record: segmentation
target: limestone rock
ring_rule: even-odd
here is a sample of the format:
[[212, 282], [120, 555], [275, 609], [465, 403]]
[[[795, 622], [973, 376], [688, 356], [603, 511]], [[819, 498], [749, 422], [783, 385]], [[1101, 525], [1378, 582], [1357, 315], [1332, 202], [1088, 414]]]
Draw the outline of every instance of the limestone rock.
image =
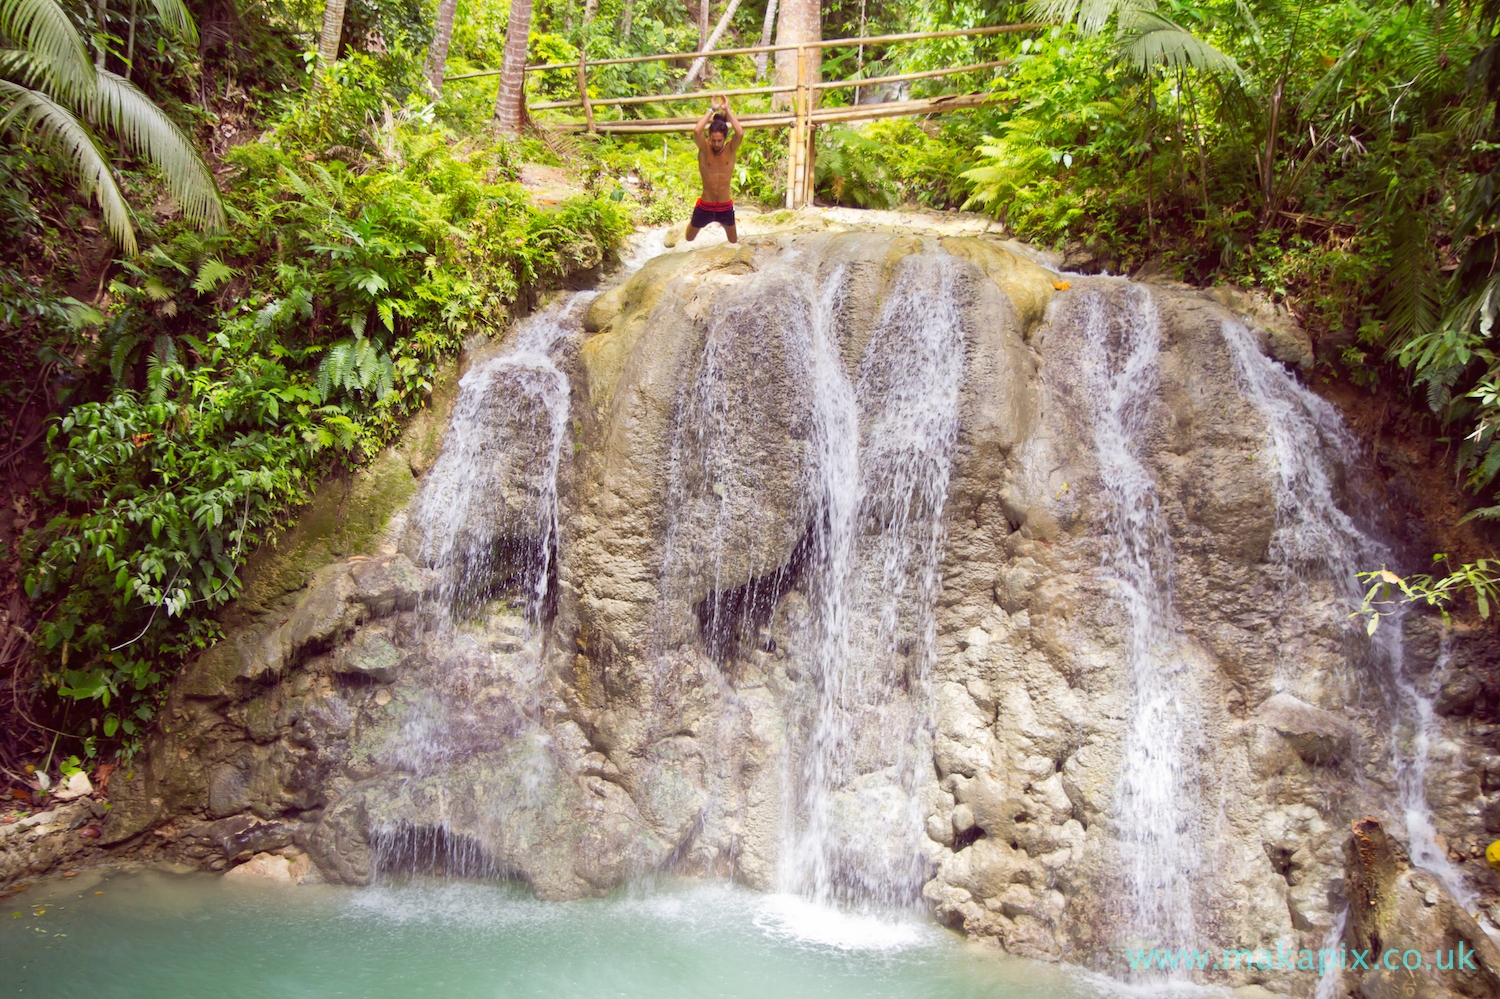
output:
[[226, 881], [243, 884], [262, 884], [292, 886], [299, 884], [307, 874], [310, 862], [305, 854], [293, 858], [265, 852], [260, 852], [244, 863], [229, 869], [223, 876]]
[[1351, 838], [1345, 846], [1350, 908], [1345, 940], [1349, 948], [1370, 954], [1369, 968], [1346, 972], [1361, 995], [1374, 999], [1453, 996], [1493, 997], [1500, 994], [1500, 950], [1469, 913], [1463, 910], [1434, 876], [1408, 866], [1377, 819], [1367, 818], [1353, 822]]
[[83, 854], [96, 841], [80, 834], [81, 829], [92, 828], [94, 813], [86, 801], [75, 801], [0, 825], [0, 886], [6, 886], [24, 877], [40, 875]]
[[360, 631], [336, 660], [336, 668], [343, 672], [359, 673], [379, 682], [388, 682], [394, 679], [402, 659], [402, 653], [382, 632], [366, 629]]
[[1269, 698], [1258, 711], [1258, 718], [1285, 739], [1307, 764], [1325, 764], [1348, 757], [1354, 732], [1353, 727], [1332, 713], [1317, 708], [1286, 693], [1278, 693]]

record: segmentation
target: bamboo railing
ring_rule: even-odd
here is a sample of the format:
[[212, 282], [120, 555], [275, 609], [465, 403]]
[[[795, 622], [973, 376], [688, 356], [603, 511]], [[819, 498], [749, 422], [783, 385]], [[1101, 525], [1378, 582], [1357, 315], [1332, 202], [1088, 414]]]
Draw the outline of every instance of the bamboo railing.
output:
[[[788, 161], [787, 208], [810, 204], [814, 183], [814, 138], [817, 125], [906, 115], [939, 113], [989, 104], [996, 98], [986, 93], [827, 108], [816, 107], [818, 94], [827, 91], [968, 74], [1009, 65], [1013, 60], [999, 60], [947, 68], [877, 77], [827, 81], [816, 81], [811, 59], [823, 49], [947, 38], [981, 36], [1046, 28], [1045, 24], [1031, 23], [924, 32], [916, 32], [715, 50], [656, 54], [589, 61], [581, 51], [577, 62], [527, 65], [526, 73], [576, 69], [578, 98], [529, 104], [527, 110], [582, 109], [585, 121], [559, 124], [561, 130], [595, 133], [644, 134], [692, 131], [698, 120], [695, 116], [597, 121], [595, 108], [702, 102], [704, 94], [675, 93], [592, 99], [588, 92], [588, 69], [600, 67], [797, 51], [795, 84], [721, 90], [726, 96], [792, 95], [791, 110], [740, 116], [744, 128], [791, 127]], [[500, 70], [486, 70], [447, 77], [448, 83], [499, 75]]]

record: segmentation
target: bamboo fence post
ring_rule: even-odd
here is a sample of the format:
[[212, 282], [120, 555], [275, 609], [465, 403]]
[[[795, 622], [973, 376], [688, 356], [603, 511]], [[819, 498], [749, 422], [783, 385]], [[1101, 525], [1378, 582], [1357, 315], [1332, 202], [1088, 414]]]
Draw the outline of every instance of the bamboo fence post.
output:
[[592, 107], [588, 93], [586, 74], [586, 54], [581, 47], [577, 71], [580, 99], [587, 125], [587, 131], [591, 134], [596, 134], [597, 131]]
[[804, 176], [803, 180], [802, 205], [807, 206], [813, 204], [815, 187], [815, 160], [816, 156], [815, 139], [817, 124], [813, 123], [809, 117], [805, 130], [805, 151], [803, 161]]
[[807, 95], [806, 86], [806, 47], [799, 47], [797, 51], [796, 76], [796, 87], [793, 98], [794, 123], [789, 137], [787, 197], [786, 208], [791, 209], [800, 207], [799, 199], [802, 181], [802, 159], [805, 154], [804, 127], [804, 108]]
[[801, 121], [801, 147], [800, 166], [801, 172], [798, 207], [803, 207], [811, 203], [815, 126], [812, 121], [812, 114], [816, 93], [811, 81], [811, 51], [805, 48], [799, 51], [799, 80], [802, 86]]

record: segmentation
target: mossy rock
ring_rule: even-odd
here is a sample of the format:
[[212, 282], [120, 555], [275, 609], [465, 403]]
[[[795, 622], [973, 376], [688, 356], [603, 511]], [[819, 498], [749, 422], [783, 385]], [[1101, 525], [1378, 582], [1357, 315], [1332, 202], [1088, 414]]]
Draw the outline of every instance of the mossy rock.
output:
[[368, 554], [392, 515], [410, 500], [417, 486], [407, 456], [397, 447], [382, 452], [369, 466], [351, 473], [341, 473], [325, 479], [291, 528], [272, 543], [262, 547], [248, 560], [243, 573], [243, 590], [226, 623], [232, 625], [267, 612], [288, 594], [304, 588], [315, 571], [328, 563], [354, 555]]

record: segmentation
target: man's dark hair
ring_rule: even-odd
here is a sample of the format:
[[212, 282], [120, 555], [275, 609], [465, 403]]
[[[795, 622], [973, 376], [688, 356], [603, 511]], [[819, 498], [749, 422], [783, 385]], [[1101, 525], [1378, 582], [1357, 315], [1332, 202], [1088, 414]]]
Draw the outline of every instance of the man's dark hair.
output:
[[716, 112], [708, 128], [708, 133], [713, 134], [717, 133], [727, 136], [729, 131], [728, 123], [726, 117], [721, 113]]

